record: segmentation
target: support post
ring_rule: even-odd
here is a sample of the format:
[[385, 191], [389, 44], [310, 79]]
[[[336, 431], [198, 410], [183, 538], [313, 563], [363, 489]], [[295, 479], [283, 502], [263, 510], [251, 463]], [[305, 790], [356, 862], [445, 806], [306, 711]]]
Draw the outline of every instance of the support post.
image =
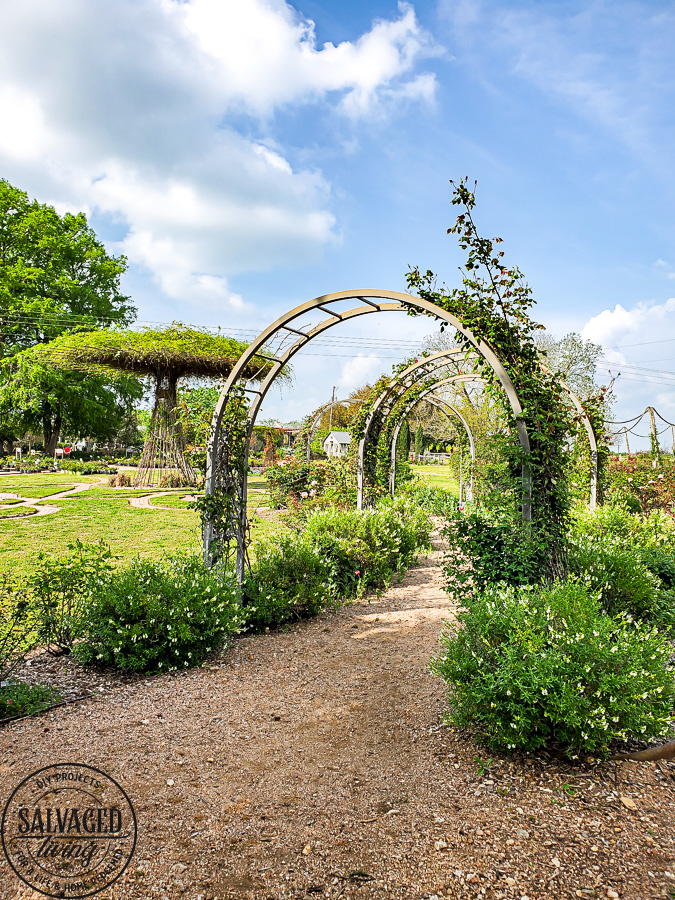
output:
[[653, 469], [658, 467], [660, 455], [659, 450], [658, 436], [656, 426], [654, 411], [653, 407], [649, 406], [648, 408], [652, 438], [652, 452], [653, 458], [652, 465]]
[[253, 430], [253, 420], [247, 419], [246, 435], [243, 459], [243, 469], [242, 478], [239, 488], [236, 544], [237, 548], [236, 571], [237, 583], [242, 586], [246, 573], [247, 541], [247, 486], [250, 443]]

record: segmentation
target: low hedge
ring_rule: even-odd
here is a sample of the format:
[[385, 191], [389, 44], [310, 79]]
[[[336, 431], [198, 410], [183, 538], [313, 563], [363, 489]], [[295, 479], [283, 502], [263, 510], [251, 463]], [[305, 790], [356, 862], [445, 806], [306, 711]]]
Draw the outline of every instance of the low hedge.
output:
[[459, 628], [447, 626], [441, 639], [442, 653], [432, 661], [432, 670], [447, 682], [450, 706], [449, 721], [477, 728], [481, 741], [496, 750], [533, 750], [556, 743], [572, 755], [585, 751], [607, 756], [612, 740], [633, 737], [650, 740], [670, 733], [675, 702], [675, 684], [671, 659], [672, 647], [658, 630], [621, 614], [612, 618], [603, 612], [598, 598], [580, 583], [566, 582], [538, 587], [495, 585], [473, 596], [458, 616]]

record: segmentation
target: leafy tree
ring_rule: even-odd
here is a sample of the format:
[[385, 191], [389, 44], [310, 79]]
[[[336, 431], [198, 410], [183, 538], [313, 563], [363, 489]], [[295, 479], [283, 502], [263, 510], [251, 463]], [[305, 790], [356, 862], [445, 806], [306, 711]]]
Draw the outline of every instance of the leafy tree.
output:
[[417, 429], [415, 436], [415, 452], [418, 462], [421, 455], [422, 457], [424, 450], [424, 431], [422, 425], [420, 424]]
[[398, 445], [399, 455], [407, 461], [410, 450], [411, 438], [409, 425], [407, 420], [403, 422], [399, 434]]
[[72, 432], [105, 434], [113, 418], [129, 405], [135, 394], [129, 382], [121, 381], [107, 388], [103, 379], [91, 381], [80, 376], [57, 374], [31, 353], [32, 349], [76, 328], [95, 328], [110, 324], [129, 325], [136, 316], [129, 298], [120, 293], [120, 279], [126, 268], [126, 258], [109, 255], [88, 224], [84, 214], [58, 214], [53, 207], [29, 200], [27, 194], [0, 179], [0, 439], [5, 440], [37, 427], [42, 430], [47, 453], [55, 450], [61, 428], [67, 426]]
[[538, 332], [535, 338], [536, 345], [542, 355], [544, 364], [553, 372], [560, 375], [569, 387], [581, 400], [597, 394], [598, 388], [596, 381], [597, 364], [602, 352], [601, 346], [584, 339], [578, 334], [572, 332], [557, 340], [546, 332]]

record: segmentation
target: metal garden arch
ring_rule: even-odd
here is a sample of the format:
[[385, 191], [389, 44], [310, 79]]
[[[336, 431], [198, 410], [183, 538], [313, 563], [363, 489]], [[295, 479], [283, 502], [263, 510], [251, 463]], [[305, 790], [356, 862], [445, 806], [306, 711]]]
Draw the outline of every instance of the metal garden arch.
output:
[[[386, 420], [393, 412], [395, 406], [406, 393], [419, 383], [419, 374], [426, 378], [438, 376], [444, 368], [460, 360], [473, 361], [478, 359], [477, 354], [467, 354], [455, 347], [432, 354], [417, 361], [391, 380], [376, 400], [366, 422], [358, 450], [358, 482], [357, 505], [359, 509], [363, 507], [364, 502], [366, 455], [371, 436], [370, 431], [381, 409], [380, 432]], [[591, 421], [575, 393], [561, 379], [560, 384], [569, 397], [584, 425], [589, 441], [591, 459], [589, 493], [589, 509], [595, 510], [597, 502], [598, 460], [597, 443]], [[527, 505], [529, 500], [527, 480], [529, 473], [523, 465], [523, 519], [528, 521], [532, 510]], [[454, 375], [443, 383], [462, 381], [484, 381], [485, 377], [476, 372]], [[390, 487], [395, 474], [395, 444], [391, 451], [392, 467], [390, 471]], [[437, 381], [430, 383], [429, 390], [433, 390], [441, 384]], [[421, 398], [422, 394], [411, 404], [411, 408]], [[549, 370], [543, 365], [542, 370], [549, 374]], [[407, 412], [401, 414], [401, 423]], [[379, 432], [375, 437], [375, 443], [379, 438]]]
[[[453, 421], [447, 410], [452, 411], [462, 424], [467, 434], [469, 442], [472, 467], [475, 463], [476, 453], [473, 434], [466, 420], [455, 406], [442, 398], [435, 395], [435, 391], [450, 383], [454, 383], [456, 379], [451, 377], [433, 385], [412, 400], [403, 411], [395, 427], [392, 435], [390, 457], [390, 493], [393, 498], [395, 493], [396, 477], [396, 454], [397, 444], [401, 428], [408, 414], [415, 406], [424, 401], [431, 403], [444, 413], [449, 422]], [[473, 469], [472, 471], [469, 490], [473, 491]], [[462, 486], [460, 477], [460, 503], [462, 499]]]
[[[527, 460], [530, 450], [530, 442], [523, 416], [523, 411], [511, 379], [491, 346], [473, 334], [457, 317], [428, 301], [405, 293], [368, 289], [327, 294], [301, 304], [279, 318], [258, 335], [237, 362], [223, 388], [214, 412], [208, 453], [205, 491], [206, 502], [225, 485], [233, 497], [235, 508], [235, 520], [228, 535], [217, 534], [212, 517], [206, 521], [204, 531], [204, 553], [207, 560], [213, 560], [212, 546], [225, 538], [235, 538], [237, 551], [236, 569], [238, 580], [244, 580], [247, 545], [247, 517], [246, 513], [248, 448], [256, 418], [266, 394], [284, 366], [309, 342], [333, 326], [372, 313], [394, 311], [406, 312], [414, 308], [452, 326], [467, 339], [480, 359], [492, 369], [505, 392], [516, 426], [523, 454], [523, 484], [524, 488], [523, 519], [531, 519], [531, 484]], [[258, 388], [244, 388], [252, 397], [246, 424], [243, 471], [225, 471], [220, 461], [226, 457], [223, 450], [228, 439], [227, 430], [221, 427], [226, 405], [247, 366], [256, 354], [270, 360], [273, 364], [266, 378]], [[326, 317], [320, 323], [304, 330], [294, 327], [294, 323], [307, 314], [319, 311]], [[283, 342], [276, 356], [267, 356], [263, 349], [283, 335], [293, 341], [282, 353]], [[328, 307], [352, 299], [363, 304], [344, 311]]]

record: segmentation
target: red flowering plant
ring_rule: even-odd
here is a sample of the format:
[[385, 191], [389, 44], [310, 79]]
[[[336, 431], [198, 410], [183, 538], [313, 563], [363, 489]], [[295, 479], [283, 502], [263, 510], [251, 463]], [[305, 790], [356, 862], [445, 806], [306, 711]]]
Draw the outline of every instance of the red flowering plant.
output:
[[624, 457], [612, 456], [609, 461], [607, 473], [608, 477], [607, 499], [611, 502], [622, 502], [632, 510], [646, 516], [657, 509], [675, 517], [675, 464], [671, 458], [665, 457], [655, 460], [647, 453], [640, 453]]

